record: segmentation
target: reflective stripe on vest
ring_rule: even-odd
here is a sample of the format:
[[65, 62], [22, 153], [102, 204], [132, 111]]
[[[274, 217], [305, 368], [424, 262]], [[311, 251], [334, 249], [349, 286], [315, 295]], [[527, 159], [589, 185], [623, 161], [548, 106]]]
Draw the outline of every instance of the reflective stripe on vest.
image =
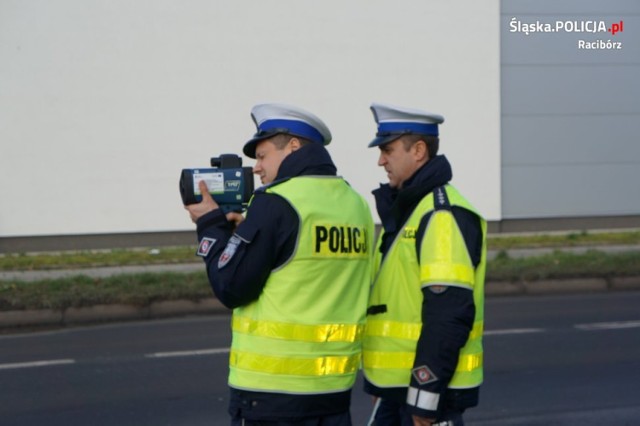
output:
[[[422, 324], [410, 324], [391, 321], [385, 321], [367, 320], [366, 330], [367, 336], [378, 336], [411, 341], [416, 342], [420, 335]], [[409, 369], [413, 368], [415, 356], [415, 351], [411, 352], [396, 352], [366, 351], [363, 352], [363, 357], [365, 364], [372, 368]], [[469, 372], [473, 371], [482, 365], [482, 353], [477, 354], [463, 355], [459, 360], [456, 372]], [[483, 331], [483, 321], [477, 321], [474, 325], [470, 333], [469, 340], [473, 340], [481, 338]], [[409, 370], [405, 373], [409, 374]]]
[[255, 336], [312, 342], [353, 342], [361, 340], [364, 325], [332, 324], [314, 325], [281, 323], [274, 321], [258, 321], [247, 318], [234, 315], [232, 322], [232, 329], [239, 333], [251, 334]]
[[[464, 239], [450, 210], [446, 208], [434, 211], [433, 194], [429, 194], [418, 205], [397, 236], [380, 264], [381, 256], [377, 253], [377, 273], [369, 303], [370, 306], [385, 306], [386, 310], [374, 310], [377, 314], [368, 316], [365, 331], [363, 357], [364, 373], [368, 380], [378, 387], [405, 387], [410, 384], [411, 370], [414, 366], [416, 346], [422, 327], [422, 287], [432, 285], [452, 285], [470, 289], [473, 293], [476, 312], [473, 328], [465, 345], [461, 350], [455, 373], [448, 386], [452, 388], [465, 388], [477, 386], [482, 382], [482, 366], [483, 360], [482, 341], [484, 310], [484, 276], [486, 260], [486, 248], [484, 242], [481, 262], [477, 269], [473, 267]], [[477, 213], [463, 197], [452, 186], [447, 185], [445, 195], [452, 205], [462, 207]], [[416, 232], [422, 218], [432, 211], [421, 242], [419, 263], [416, 254]], [[482, 233], [486, 236], [486, 222], [481, 219]]]
[[360, 364], [360, 355], [344, 356], [329, 356], [310, 358], [302, 358], [280, 357], [271, 356], [250, 352], [231, 351], [230, 360], [230, 366], [234, 367], [241, 366], [245, 369], [268, 374], [277, 375], [323, 376], [349, 374], [355, 374]]
[[[415, 356], [415, 352], [383, 352], [363, 351], [363, 357], [364, 361], [368, 366], [368, 368], [393, 369], [400, 369], [407, 370], [403, 373], [406, 374], [408, 380], [414, 365]], [[483, 354], [479, 353], [480, 354], [461, 355], [458, 364], [456, 368], [456, 372], [473, 372], [482, 366]]]
[[[404, 323], [392, 321], [383, 321], [372, 319], [367, 320], [366, 327], [366, 334], [369, 336], [377, 336], [411, 340], [415, 341], [419, 338], [422, 327], [422, 323]], [[476, 339], [481, 337], [483, 333], [484, 323], [483, 321], [476, 321], [474, 324], [469, 336], [469, 339]]]
[[361, 359], [361, 345], [369, 287], [373, 236], [373, 223], [368, 204], [339, 177], [296, 177], [270, 187], [266, 191], [280, 196], [290, 204], [299, 216], [298, 240], [293, 255], [283, 266], [271, 272], [258, 300], [248, 305], [235, 309], [232, 322], [233, 338], [230, 359], [229, 383], [231, 387], [249, 390], [299, 394], [339, 392], [352, 388]]

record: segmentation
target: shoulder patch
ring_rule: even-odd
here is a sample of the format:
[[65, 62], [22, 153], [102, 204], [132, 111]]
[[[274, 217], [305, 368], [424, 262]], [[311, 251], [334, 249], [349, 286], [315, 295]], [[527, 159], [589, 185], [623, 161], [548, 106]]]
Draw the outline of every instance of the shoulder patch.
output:
[[242, 240], [241, 238], [234, 234], [229, 240], [225, 248], [218, 261], [218, 269], [221, 269], [228, 264], [228, 262], [232, 259], [236, 252]]
[[207, 256], [215, 244], [217, 240], [212, 238], [206, 237], [204, 237], [200, 242], [198, 249], [196, 253], [198, 256], [205, 257]]
[[434, 210], [450, 210], [451, 206], [444, 186], [436, 187], [433, 192], [434, 196]]
[[412, 374], [420, 386], [422, 385], [434, 382], [438, 380], [438, 377], [430, 370], [428, 366], [425, 365], [414, 368], [412, 371]]

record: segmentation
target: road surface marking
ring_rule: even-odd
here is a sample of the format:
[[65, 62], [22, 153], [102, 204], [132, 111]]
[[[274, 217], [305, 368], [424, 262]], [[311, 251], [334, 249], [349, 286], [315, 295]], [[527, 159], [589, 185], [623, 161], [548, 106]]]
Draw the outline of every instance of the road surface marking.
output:
[[154, 353], [150, 354], [146, 354], [145, 357], [150, 358], [156, 358], [179, 357], [196, 356], [211, 355], [229, 353], [231, 348], [214, 348], [212, 349], [195, 350], [187, 351], [163, 352]]
[[497, 330], [485, 331], [484, 334], [485, 336], [490, 335], [500, 335], [519, 334], [538, 333], [546, 331], [544, 329], [536, 328], [518, 328], [516, 329], [507, 329]]
[[73, 364], [76, 361], [72, 359], [60, 359], [58, 360], [46, 360], [29, 362], [13, 363], [0, 364], [0, 370], [9, 369], [27, 368], [42, 367], [57, 365]]
[[575, 328], [582, 330], [596, 330], [617, 329], [621, 329], [636, 328], [640, 327], [640, 321], [619, 321], [617, 322], [605, 322], [599, 323], [581, 324], [575, 325]]

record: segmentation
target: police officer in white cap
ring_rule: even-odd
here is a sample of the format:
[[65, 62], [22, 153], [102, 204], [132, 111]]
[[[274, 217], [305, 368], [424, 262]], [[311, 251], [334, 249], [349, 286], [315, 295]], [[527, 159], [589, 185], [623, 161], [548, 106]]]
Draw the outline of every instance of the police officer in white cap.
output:
[[336, 169], [325, 147], [331, 140], [330, 131], [318, 117], [297, 107], [279, 104], [261, 104], [254, 107], [251, 114], [257, 128], [256, 135], [244, 145], [244, 154], [257, 160], [253, 170], [265, 185], [256, 191], [244, 219], [236, 213], [224, 214], [209, 195], [205, 183], [199, 183], [204, 201], [187, 207], [196, 225], [200, 243], [198, 254], [204, 258], [213, 291], [224, 305], [233, 309], [229, 383], [231, 395], [229, 409], [232, 425], [269, 424], [346, 426], [351, 424], [349, 409], [351, 391], [360, 363], [361, 344], [369, 289], [373, 232], [373, 222], [367, 202], [336, 174]]
[[452, 177], [451, 165], [443, 155], [437, 155], [439, 142], [439, 126], [445, 121], [442, 116], [419, 110], [374, 103], [371, 108], [378, 127], [376, 137], [368, 146], [380, 149], [378, 165], [384, 167], [389, 181], [373, 192], [383, 228], [375, 252], [374, 268], [376, 272], [369, 303], [363, 350], [365, 391], [375, 396], [377, 400], [370, 424], [378, 426], [395, 425], [463, 425], [462, 414], [467, 408], [477, 405], [479, 390], [483, 375], [482, 364], [483, 295], [486, 254], [486, 223], [479, 213], [449, 182]]

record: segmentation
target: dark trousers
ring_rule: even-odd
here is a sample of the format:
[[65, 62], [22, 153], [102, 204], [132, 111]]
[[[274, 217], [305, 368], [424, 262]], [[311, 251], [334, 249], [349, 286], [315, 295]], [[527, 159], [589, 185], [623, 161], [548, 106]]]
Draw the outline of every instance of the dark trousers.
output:
[[[373, 426], [413, 426], [412, 416], [406, 408], [406, 404], [383, 399], [380, 403], [375, 414]], [[449, 410], [444, 410], [436, 420], [435, 425], [450, 426], [464, 426], [462, 415], [463, 411]]]
[[315, 417], [296, 420], [264, 421], [248, 420], [237, 417], [231, 419], [231, 426], [352, 426], [350, 412], [320, 417]]

